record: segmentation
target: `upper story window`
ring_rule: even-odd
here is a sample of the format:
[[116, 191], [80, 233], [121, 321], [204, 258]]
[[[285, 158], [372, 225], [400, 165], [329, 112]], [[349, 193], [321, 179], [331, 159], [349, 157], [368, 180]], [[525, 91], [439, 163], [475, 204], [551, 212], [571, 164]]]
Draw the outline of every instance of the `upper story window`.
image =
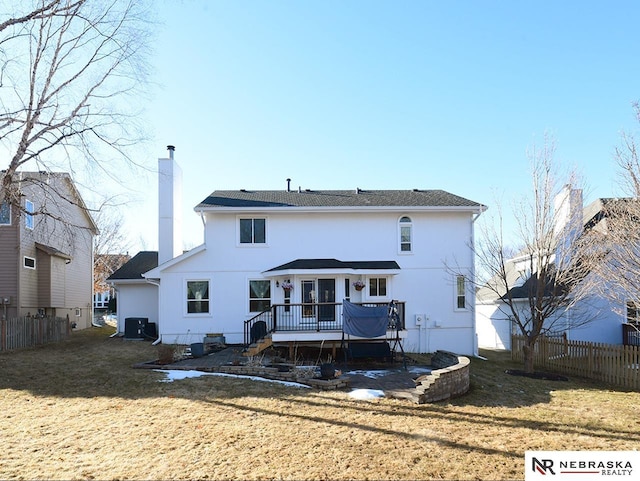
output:
[[191, 281], [187, 281], [186, 285], [187, 291], [187, 314], [200, 314], [209, 313], [209, 303], [210, 299], [209, 294], [209, 280], [193, 280]]
[[33, 229], [34, 227], [34, 215], [33, 217], [34, 209], [34, 205], [32, 201], [26, 200], [25, 201], [25, 227], [29, 229]]
[[412, 252], [412, 221], [410, 217], [404, 216], [399, 219], [399, 230], [400, 252]]
[[266, 244], [266, 218], [241, 218], [239, 221], [239, 238], [241, 244]]
[[11, 207], [9, 203], [7, 202], [2, 202], [4, 203], [0, 203], [0, 225], [10, 225], [11, 223]]
[[369, 297], [387, 297], [387, 279], [383, 277], [379, 278], [369, 278]]
[[463, 310], [467, 308], [466, 303], [466, 285], [465, 276], [459, 274], [456, 278], [456, 309]]
[[36, 269], [36, 259], [34, 258], [29, 257], [25, 256], [23, 259], [23, 266], [28, 269]]

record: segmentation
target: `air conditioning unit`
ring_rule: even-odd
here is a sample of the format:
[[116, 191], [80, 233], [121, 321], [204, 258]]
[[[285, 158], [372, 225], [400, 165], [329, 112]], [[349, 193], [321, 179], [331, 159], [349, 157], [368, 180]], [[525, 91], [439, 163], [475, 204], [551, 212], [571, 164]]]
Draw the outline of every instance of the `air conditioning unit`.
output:
[[145, 328], [147, 330], [148, 318], [135, 317], [125, 318], [125, 333], [124, 338], [128, 340], [141, 340], [145, 338]]

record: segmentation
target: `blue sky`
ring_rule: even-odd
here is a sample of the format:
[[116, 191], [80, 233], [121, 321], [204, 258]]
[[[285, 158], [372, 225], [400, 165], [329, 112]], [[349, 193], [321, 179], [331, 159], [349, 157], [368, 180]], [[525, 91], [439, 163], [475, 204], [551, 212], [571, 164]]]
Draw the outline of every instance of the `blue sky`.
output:
[[[585, 180], [585, 203], [597, 197], [620, 194], [613, 154], [622, 130], [633, 131], [639, 128], [631, 104], [640, 98], [640, 28], [640, 3], [628, 1], [405, 1], [157, 0], [156, 42], [151, 59], [153, 70], [146, 119], [151, 139], [138, 154], [141, 162], [153, 169], [169, 143], [176, 146], [176, 156], [184, 171], [184, 240], [188, 249], [202, 242], [201, 223], [192, 208], [215, 189], [284, 189], [289, 177], [293, 188], [443, 189], [494, 208], [497, 195], [505, 206], [529, 189], [527, 148], [542, 143], [546, 132], [557, 140], [556, 159], [568, 168], [576, 167]], [[156, 249], [156, 178], [152, 174], [130, 186], [134, 200], [124, 214], [135, 248]]]

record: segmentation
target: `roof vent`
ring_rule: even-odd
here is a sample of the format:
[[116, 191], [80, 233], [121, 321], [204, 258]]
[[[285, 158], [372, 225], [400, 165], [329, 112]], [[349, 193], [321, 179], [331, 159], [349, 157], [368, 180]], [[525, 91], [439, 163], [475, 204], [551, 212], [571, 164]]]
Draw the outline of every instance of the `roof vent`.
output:
[[291, 179], [289, 178], [286, 179], [287, 185], [287, 192], [290, 192], [290, 185]]
[[358, 187], [356, 187], [355, 192], [356, 194], [360, 194], [361, 193], [361, 189]]
[[243, 188], [239, 190], [242, 192], [246, 192], [246, 189]]

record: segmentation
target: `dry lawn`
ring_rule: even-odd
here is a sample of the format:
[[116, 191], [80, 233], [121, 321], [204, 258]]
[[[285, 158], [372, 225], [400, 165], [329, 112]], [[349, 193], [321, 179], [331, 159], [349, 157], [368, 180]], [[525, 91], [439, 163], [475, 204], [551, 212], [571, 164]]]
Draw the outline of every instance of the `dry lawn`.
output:
[[524, 450], [627, 450], [640, 448], [640, 392], [617, 392], [601, 385], [574, 378], [569, 382], [539, 381], [505, 375], [504, 369], [516, 367], [505, 354], [484, 353], [490, 360], [472, 360], [472, 390], [467, 396], [445, 403], [421, 406], [400, 400], [355, 401], [344, 392], [323, 392], [249, 380], [209, 376], [166, 383], [158, 382], [164, 374], [131, 368], [133, 363], [155, 359], [158, 350], [146, 342], [131, 342], [109, 338], [110, 329], [93, 329], [76, 333], [65, 343], [11, 353], [0, 353], [0, 479], [511, 479], [524, 479]]

